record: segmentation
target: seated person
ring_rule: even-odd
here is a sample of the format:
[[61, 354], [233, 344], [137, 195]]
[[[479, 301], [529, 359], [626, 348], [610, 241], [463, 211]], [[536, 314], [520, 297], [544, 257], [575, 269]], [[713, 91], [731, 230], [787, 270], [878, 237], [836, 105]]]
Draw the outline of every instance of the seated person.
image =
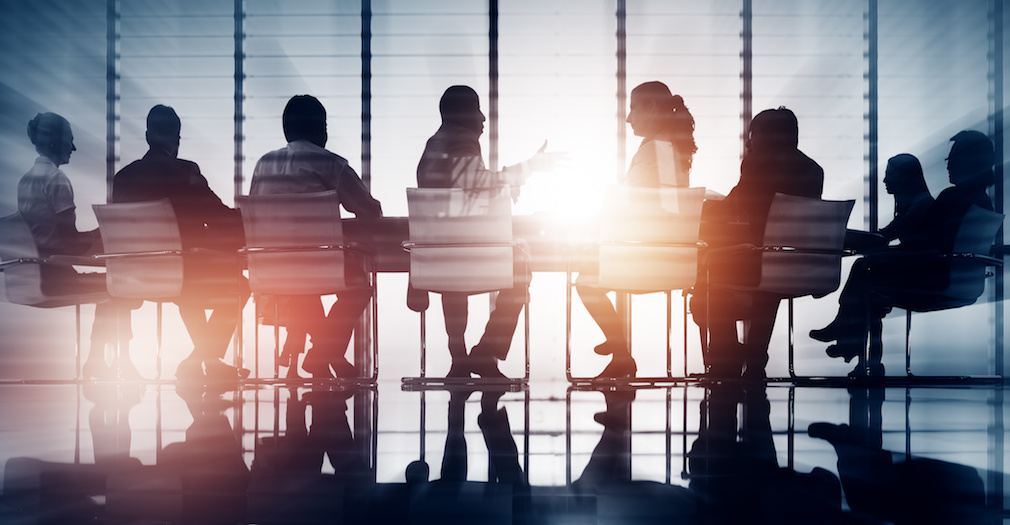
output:
[[[702, 239], [714, 247], [725, 244], [751, 243], [760, 244], [772, 199], [776, 193], [820, 199], [823, 187], [823, 169], [813, 160], [798, 149], [798, 122], [792, 111], [781, 107], [760, 112], [751, 122], [739, 182], [723, 201], [706, 201], [702, 216]], [[704, 344], [708, 332], [706, 364], [712, 377], [724, 379], [744, 379], [764, 382], [767, 351], [781, 297], [771, 293], [730, 291], [713, 287], [706, 294], [706, 277], [710, 274], [713, 283], [728, 283], [754, 286], [759, 278], [760, 266], [757, 259], [734, 255], [731, 260], [710, 262], [707, 268], [701, 266], [691, 308], [694, 320], [699, 326]], [[743, 343], [737, 340], [736, 320], [749, 321], [749, 328]]]
[[[243, 276], [237, 250], [245, 244], [239, 211], [226, 206], [211, 189], [195, 163], [177, 158], [180, 144], [181, 121], [171, 106], [155, 105], [148, 114], [146, 136], [150, 149], [143, 158], [125, 166], [113, 178], [113, 202], [134, 202], [170, 199], [179, 227], [183, 249], [203, 251], [185, 256], [183, 294], [177, 301], [180, 313], [194, 344], [193, 352], [180, 363], [176, 375], [179, 380], [216, 379], [238, 379], [248, 377], [249, 370], [232, 367], [222, 361], [239, 320], [239, 310], [248, 298], [248, 284]], [[209, 320], [204, 311], [209, 308], [214, 310]]]
[[[417, 169], [418, 188], [459, 188], [473, 192], [489, 191], [495, 192], [511, 186], [513, 196], [518, 195], [518, 189], [532, 172], [551, 169], [560, 154], [545, 152], [546, 144], [531, 158], [517, 165], [505, 167], [502, 171], [490, 171], [484, 165], [478, 140], [483, 130], [485, 118], [480, 109], [478, 95], [472, 88], [465, 86], [451, 86], [444, 92], [439, 105], [442, 123], [439, 129], [427, 142]], [[464, 336], [468, 314], [468, 293], [442, 293], [443, 312], [452, 362], [448, 376], [466, 378], [472, 373], [482, 377], [504, 377], [498, 368], [497, 361], [505, 359], [527, 294], [530, 275], [524, 258], [517, 257], [515, 287], [500, 291], [480, 342], [468, 354]], [[408, 296], [414, 296], [417, 292], [409, 289]]]
[[[326, 110], [317, 99], [308, 95], [299, 95], [291, 98], [284, 109], [282, 120], [287, 146], [263, 155], [255, 167], [250, 190], [251, 195], [310, 193], [336, 190], [340, 204], [359, 218], [376, 218], [381, 216], [381, 204], [372, 197], [364, 184], [345, 159], [325, 149], [327, 139]], [[344, 356], [356, 322], [368, 304], [371, 294], [366, 287], [357, 287], [341, 292], [328, 313], [324, 316], [319, 298], [311, 296], [288, 296], [281, 298], [283, 310], [288, 310], [288, 339], [296, 339], [289, 348], [295, 349], [297, 343], [304, 344], [305, 332], [311, 336], [313, 344], [301, 367], [314, 377], [355, 377], [358, 373]], [[364, 267], [349, 262], [345, 267], [345, 277], [348, 282], [367, 283]], [[289, 367], [297, 368], [297, 352], [289, 359]]]
[[[640, 84], [631, 92], [630, 111], [627, 120], [635, 134], [643, 139], [629, 166], [625, 183], [630, 186], [651, 187], [688, 187], [690, 170], [696, 147], [693, 136], [694, 120], [680, 95], [673, 95], [665, 84], [655, 81]], [[577, 285], [577, 291], [585, 307], [604, 333], [607, 341], [595, 347], [595, 352], [602, 355], [613, 354], [612, 361], [598, 377], [604, 378], [633, 377], [637, 371], [637, 366], [631, 354], [622, 323], [613, 305], [607, 296], [608, 290], [597, 287], [599, 275], [598, 261], [580, 269]]]
[[[69, 162], [72, 152], [76, 150], [70, 125], [66, 119], [54, 113], [40, 113], [28, 123], [28, 135], [40, 156], [36, 160], [34, 165], [20, 180], [18, 186], [18, 210], [30, 228], [41, 256], [94, 254], [101, 252], [101, 240], [97, 230], [82, 232], [77, 230], [73, 188], [69, 179], [59, 167]], [[110, 379], [115, 377], [117, 372], [128, 378], [140, 378], [127, 352], [119, 357], [113, 369], [105, 361], [105, 345], [116, 345], [117, 308], [115, 300], [97, 303], [91, 335], [91, 347], [82, 368], [84, 378]], [[78, 274], [71, 266], [41, 265], [42, 291], [50, 295], [68, 295], [106, 292], [105, 275], [100, 273]], [[123, 336], [125, 341], [130, 338], [129, 323], [125, 324]]]
[[991, 211], [993, 206], [986, 189], [995, 183], [993, 143], [981, 131], [960, 131], [951, 140], [953, 144], [946, 162], [952, 186], [946, 189], [930, 204], [916, 224], [900, 231], [900, 244], [856, 261], [839, 298], [839, 309], [835, 319], [825, 328], [811, 331], [811, 337], [824, 342], [837, 341], [825, 351], [830, 357], [843, 357], [846, 362], [858, 356], [858, 364], [850, 375], [862, 375], [868, 367], [870, 375], [884, 375], [880, 345], [870, 345], [869, 363], [863, 362], [868, 330], [867, 309], [869, 305], [869, 322], [879, 324], [891, 307], [876, 300], [871, 303], [871, 288], [877, 284], [926, 290], [943, 290], [948, 284], [949, 264], [942, 262], [923, 262], [911, 252], [951, 253], [961, 220], [972, 205]]

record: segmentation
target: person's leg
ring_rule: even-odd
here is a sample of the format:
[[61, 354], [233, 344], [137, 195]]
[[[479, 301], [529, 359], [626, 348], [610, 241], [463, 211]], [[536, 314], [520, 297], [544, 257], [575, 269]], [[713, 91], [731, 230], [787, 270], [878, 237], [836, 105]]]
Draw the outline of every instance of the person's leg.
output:
[[523, 285], [498, 292], [484, 332], [480, 341], [472, 350], [469, 357], [469, 367], [470, 371], [482, 377], [504, 377], [498, 369], [497, 361], [506, 359], [528, 291], [527, 287]]
[[595, 348], [595, 352], [602, 355], [612, 354], [613, 358], [611, 362], [598, 377], [614, 378], [634, 376], [637, 371], [637, 366], [630, 352], [623, 326], [614, 306], [606, 295], [607, 291], [593, 286], [578, 284], [576, 289], [583, 304], [590, 315], [596, 322], [606, 337], [606, 341]]
[[352, 336], [354, 328], [371, 299], [371, 290], [366, 288], [348, 290], [338, 294], [338, 299], [331, 307], [324, 321], [324, 326], [319, 335], [313, 334], [313, 353], [317, 346], [325, 350], [325, 355], [329, 357], [328, 365], [338, 377], [357, 377], [358, 371], [346, 359], [345, 354]]
[[745, 369], [742, 375], [745, 379], [756, 382], [762, 382], [766, 379], [765, 370], [768, 360], [768, 349], [781, 299], [777, 296], [763, 293], [751, 294], [750, 325], [743, 348]]
[[705, 299], [699, 298], [692, 308], [696, 321], [700, 318], [699, 327], [702, 331], [701, 338], [707, 341], [707, 350], [705, 360], [708, 375], [717, 379], [736, 379], [740, 378], [744, 363], [745, 350], [737, 335], [737, 320], [741, 317], [739, 301], [734, 293], [720, 290], [712, 290]]
[[467, 361], [467, 349], [465, 341], [465, 333], [468, 316], [468, 295], [464, 293], [451, 293], [442, 293], [442, 305], [446, 331], [448, 338], [448, 346], [452, 364], [447, 377], [469, 377], [470, 373]]

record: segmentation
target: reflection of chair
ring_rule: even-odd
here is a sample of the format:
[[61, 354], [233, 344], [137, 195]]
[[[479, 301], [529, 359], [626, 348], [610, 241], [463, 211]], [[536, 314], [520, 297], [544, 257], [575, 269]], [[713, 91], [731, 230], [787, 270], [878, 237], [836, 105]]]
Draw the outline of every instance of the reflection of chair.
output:
[[[621, 186], [615, 189], [615, 205], [608, 209], [601, 221], [599, 248], [599, 269], [598, 288], [633, 294], [662, 292], [666, 294], [667, 315], [666, 340], [667, 363], [666, 376], [658, 379], [672, 379], [672, 291], [689, 289], [694, 286], [697, 276], [699, 228], [702, 205], [705, 193], [705, 188], [650, 188]], [[566, 374], [569, 381], [593, 379], [576, 377], [571, 374], [571, 289], [574, 284], [568, 271], [566, 330]], [[687, 341], [685, 336], [684, 347], [684, 376], [687, 375]], [[650, 378], [635, 378], [647, 382]], [[630, 328], [628, 342], [631, 347]], [[628, 309], [630, 314], [631, 304], [629, 300]]]
[[41, 258], [29, 227], [19, 213], [0, 218], [0, 268], [3, 272], [7, 300], [12, 303], [44, 308], [75, 306], [76, 323], [75, 355], [76, 363], [74, 376], [80, 378], [81, 364], [80, 305], [87, 303], [98, 303], [109, 299], [108, 294], [104, 292], [67, 295], [50, 295], [45, 293], [42, 288], [41, 264], [57, 264], [68, 265], [75, 262], [95, 264], [90, 258], [62, 256], [56, 256], [45, 259]]
[[[459, 189], [427, 189], [407, 188], [409, 215], [409, 241], [403, 244], [410, 253], [410, 284], [415, 290], [439, 292], [460, 292], [470, 294], [490, 292], [511, 288], [516, 284], [514, 262], [517, 245], [512, 236], [512, 223], [509, 193], [503, 190], [496, 195], [466, 193]], [[426, 379], [426, 322], [425, 309], [421, 308], [421, 340], [420, 379]], [[529, 307], [528, 297], [525, 306], [525, 381], [529, 376]]]
[[[952, 254], [925, 254], [911, 252], [892, 254], [915, 265], [927, 264], [931, 261], [949, 262], [949, 278], [947, 286], [941, 290], [914, 289], [894, 286], [875, 286], [872, 292], [887, 304], [906, 310], [905, 354], [906, 375], [912, 376], [910, 338], [911, 312], [929, 312], [957, 308], [973, 304], [984, 293], [988, 266], [1002, 266], [1002, 260], [989, 256], [994, 238], [1002, 223], [1004, 215], [973, 206], [965, 213], [955, 238]], [[870, 333], [870, 345], [882, 345], [881, 333]], [[880, 355], [882, 348], [869, 350]], [[875, 332], [879, 325], [871, 325], [871, 331]]]
[[117, 298], [140, 299], [157, 303], [157, 378], [161, 377], [162, 319], [162, 303], [176, 299], [182, 294], [183, 264], [181, 238], [173, 207], [168, 199], [154, 201], [93, 205], [100, 228], [105, 254], [95, 257], [105, 261], [107, 272], [107, 287], [110, 295]]
[[[339, 210], [339, 201], [335, 190], [317, 193], [245, 196], [236, 199], [242, 213], [247, 245], [242, 251], [247, 254], [251, 289], [256, 294], [283, 296], [317, 296], [335, 294], [352, 289], [367, 287], [372, 297], [370, 343], [372, 355], [364, 354], [365, 363], [354, 357], [360, 375], [372, 381], [377, 377], [377, 313], [374, 274], [369, 267], [369, 278], [363, 282], [349, 282], [345, 277], [345, 265], [351, 266], [358, 263], [353, 256], [348, 260], [347, 253], [355, 252], [363, 258], [364, 252], [344, 243]], [[280, 349], [279, 341], [275, 340], [275, 378], [277, 374], [277, 354]], [[371, 365], [371, 375], [364, 375]]]
[[713, 265], [727, 257], [738, 257], [744, 252], [756, 252], [759, 276], [755, 284], [732, 284], [710, 280], [710, 288], [725, 289], [747, 292], [766, 292], [788, 299], [788, 365], [790, 376], [794, 378], [793, 298], [809, 295], [820, 297], [837, 289], [840, 283], [841, 261], [846, 225], [855, 201], [831, 201], [793, 196], [777, 193], [771, 203], [760, 247], [748, 244], [712, 249], [707, 256], [710, 272]]

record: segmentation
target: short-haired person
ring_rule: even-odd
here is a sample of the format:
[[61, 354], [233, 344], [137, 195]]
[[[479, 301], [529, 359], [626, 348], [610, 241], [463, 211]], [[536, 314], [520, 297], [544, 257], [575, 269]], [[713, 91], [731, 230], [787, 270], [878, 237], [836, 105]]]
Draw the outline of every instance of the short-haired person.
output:
[[[281, 117], [287, 146], [261, 156], [254, 170], [250, 191], [251, 195], [311, 193], [335, 190], [341, 206], [359, 218], [376, 218], [382, 215], [380, 203], [373, 197], [346, 159], [324, 148], [328, 138], [325, 107], [311, 95], [296, 95], [288, 101]], [[281, 299], [289, 315], [289, 339], [297, 334], [304, 340], [304, 333], [311, 335], [312, 345], [302, 364], [302, 369], [314, 377], [354, 377], [356, 371], [345, 356], [355, 323], [368, 304], [370, 294], [366, 287], [349, 289], [336, 295], [338, 299], [324, 317], [319, 297], [289, 296]], [[361, 265], [347, 264], [345, 270], [347, 282], [365, 282], [367, 278]], [[289, 367], [298, 367], [297, 347], [286, 343], [286, 349], [292, 349], [288, 363]]]
[[[562, 154], [545, 152], [546, 144], [531, 158], [517, 165], [507, 166], [498, 172], [485, 168], [478, 139], [483, 132], [485, 117], [481, 111], [477, 93], [468, 86], [456, 85], [446, 89], [440, 100], [441, 126], [427, 142], [417, 168], [417, 184], [419, 188], [459, 188], [469, 191], [486, 191], [493, 192], [511, 188], [513, 198], [518, 194], [518, 189], [534, 171], [550, 169]], [[498, 368], [498, 361], [506, 358], [528, 289], [529, 273], [524, 257], [517, 255], [515, 262], [517, 275], [514, 287], [498, 292], [495, 305], [480, 341], [468, 355], [464, 335], [468, 314], [468, 293], [441, 293], [449, 350], [452, 360], [449, 377], [470, 377], [471, 373], [484, 377], [504, 377]]]
[[[239, 211], [226, 206], [211, 189], [196, 163], [178, 158], [181, 135], [181, 121], [173, 108], [158, 104], [148, 112], [146, 138], [150, 148], [144, 157], [122, 168], [114, 177], [112, 201], [116, 203], [169, 199], [175, 212], [184, 249], [203, 248], [219, 253], [191, 254], [184, 257], [183, 294], [176, 302], [194, 345], [192, 353], [180, 363], [175, 376], [181, 380], [232, 380], [246, 378], [250, 371], [225, 364], [223, 358], [239, 320], [239, 304], [244, 304], [249, 295], [247, 282], [243, 276], [237, 250], [245, 244]], [[213, 309], [212, 315], [207, 319], [205, 309]]]

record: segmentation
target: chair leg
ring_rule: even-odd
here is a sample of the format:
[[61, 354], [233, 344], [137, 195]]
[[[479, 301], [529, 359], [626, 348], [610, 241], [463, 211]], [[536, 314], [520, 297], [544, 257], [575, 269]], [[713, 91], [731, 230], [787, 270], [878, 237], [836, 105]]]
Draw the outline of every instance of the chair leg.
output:
[[157, 340], [156, 357], [156, 375], [158, 380], [162, 380], [162, 345], [163, 323], [162, 319], [163, 303], [159, 301], [156, 304], [156, 336]]
[[566, 268], [566, 325], [565, 348], [565, 365], [566, 377], [568, 381], [572, 381], [573, 378], [571, 370], [571, 339], [572, 317], [572, 272], [570, 265]]
[[82, 379], [81, 344], [81, 305], [76, 303], [75, 308], [75, 379], [79, 380]]
[[524, 379], [528, 381], [530, 377], [530, 317], [529, 310], [530, 306], [529, 293], [527, 289], [523, 308], [524, 310], [524, 337], [525, 359], [525, 368]]
[[420, 338], [421, 342], [420, 357], [420, 377], [422, 378], [426, 377], [426, 312], [422, 310], [420, 313]]
[[788, 356], [788, 371], [791, 379], [796, 379], [794, 360], [795, 341], [794, 332], [794, 305], [793, 298], [789, 298], [787, 298], [787, 314], [788, 320], [787, 324]]
[[910, 366], [911, 355], [910, 342], [911, 316], [911, 310], [906, 310], [906, 325], [905, 334], [906, 338], [905, 345], [905, 362], [906, 374], [909, 378], [913, 376]]

